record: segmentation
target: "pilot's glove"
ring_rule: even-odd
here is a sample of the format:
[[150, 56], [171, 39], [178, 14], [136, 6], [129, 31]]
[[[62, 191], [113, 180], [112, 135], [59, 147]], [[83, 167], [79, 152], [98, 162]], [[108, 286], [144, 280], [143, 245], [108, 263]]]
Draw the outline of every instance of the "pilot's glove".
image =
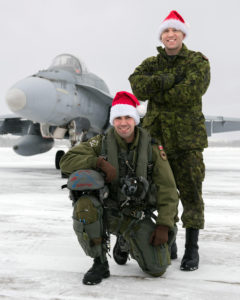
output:
[[105, 181], [108, 183], [112, 182], [116, 177], [116, 168], [112, 166], [109, 162], [104, 159], [105, 158], [101, 156], [99, 157], [98, 157], [96, 166], [100, 169], [105, 173], [106, 177]]
[[158, 246], [167, 242], [168, 240], [168, 230], [169, 230], [168, 226], [160, 225], [158, 225], [155, 229], [151, 235], [150, 240], [150, 244], [152, 244], [154, 246]]

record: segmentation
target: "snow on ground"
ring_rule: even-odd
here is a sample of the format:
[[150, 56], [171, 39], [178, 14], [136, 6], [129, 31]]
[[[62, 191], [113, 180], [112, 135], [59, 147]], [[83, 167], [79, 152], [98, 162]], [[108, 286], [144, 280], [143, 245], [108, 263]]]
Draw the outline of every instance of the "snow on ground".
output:
[[[17, 155], [9, 148], [0, 148], [0, 299], [36, 300], [114, 299], [205, 299], [212, 300], [233, 299], [240, 299], [240, 158], [240, 148], [209, 148], [205, 151], [206, 175], [204, 186], [204, 193], [206, 216], [206, 229], [200, 232], [200, 269], [193, 272], [181, 272], [179, 266], [184, 250], [184, 231], [179, 223], [179, 233], [177, 239], [179, 259], [174, 260], [162, 278], [153, 278], [143, 273], [134, 260], [130, 260], [125, 266], [116, 265], [113, 259], [109, 259], [111, 274], [110, 278], [95, 286], [82, 286], [82, 277], [92, 264], [91, 258], [85, 256], [78, 243], [72, 228], [72, 209], [67, 190], [61, 190], [61, 185], [65, 183], [67, 179], [62, 179], [59, 172], [54, 167], [54, 159], [56, 148], [45, 154], [29, 157], [22, 157]], [[116, 238], [112, 237], [111, 242], [113, 247]]]

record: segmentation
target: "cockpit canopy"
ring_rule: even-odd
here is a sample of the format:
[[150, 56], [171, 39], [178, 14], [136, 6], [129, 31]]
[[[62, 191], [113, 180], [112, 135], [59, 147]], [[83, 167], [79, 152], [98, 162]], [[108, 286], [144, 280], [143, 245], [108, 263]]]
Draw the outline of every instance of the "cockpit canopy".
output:
[[87, 69], [83, 63], [76, 57], [70, 54], [62, 54], [55, 57], [52, 64], [51, 63], [50, 69], [54, 69], [58, 68], [65, 69], [70, 69], [76, 73], [77, 74], [87, 73], [88, 72]]

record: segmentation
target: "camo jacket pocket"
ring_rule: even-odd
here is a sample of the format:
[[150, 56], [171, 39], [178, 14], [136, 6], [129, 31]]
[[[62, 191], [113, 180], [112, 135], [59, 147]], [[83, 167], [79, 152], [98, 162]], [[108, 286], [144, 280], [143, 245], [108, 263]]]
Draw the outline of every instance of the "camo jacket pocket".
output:
[[184, 150], [191, 149], [202, 149], [206, 147], [207, 147], [207, 136], [205, 124], [205, 119], [202, 113], [189, 113], [184, 115], [180, 114], [176, 114], [175, 123], [176, 135], [177, 143], [177, 147]]

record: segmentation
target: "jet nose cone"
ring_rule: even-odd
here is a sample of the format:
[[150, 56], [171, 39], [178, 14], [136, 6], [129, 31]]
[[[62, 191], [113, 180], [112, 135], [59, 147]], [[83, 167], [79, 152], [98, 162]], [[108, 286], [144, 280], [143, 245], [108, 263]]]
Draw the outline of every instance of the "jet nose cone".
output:
[[25, 93], [20, 89], [16, 88], [12, 88], [7, 92], [6, 99], [7, 104], [9, 107], [11, 111], [15, 112], [19, 111], [25, 107], [26, 103], [27, 102]]

